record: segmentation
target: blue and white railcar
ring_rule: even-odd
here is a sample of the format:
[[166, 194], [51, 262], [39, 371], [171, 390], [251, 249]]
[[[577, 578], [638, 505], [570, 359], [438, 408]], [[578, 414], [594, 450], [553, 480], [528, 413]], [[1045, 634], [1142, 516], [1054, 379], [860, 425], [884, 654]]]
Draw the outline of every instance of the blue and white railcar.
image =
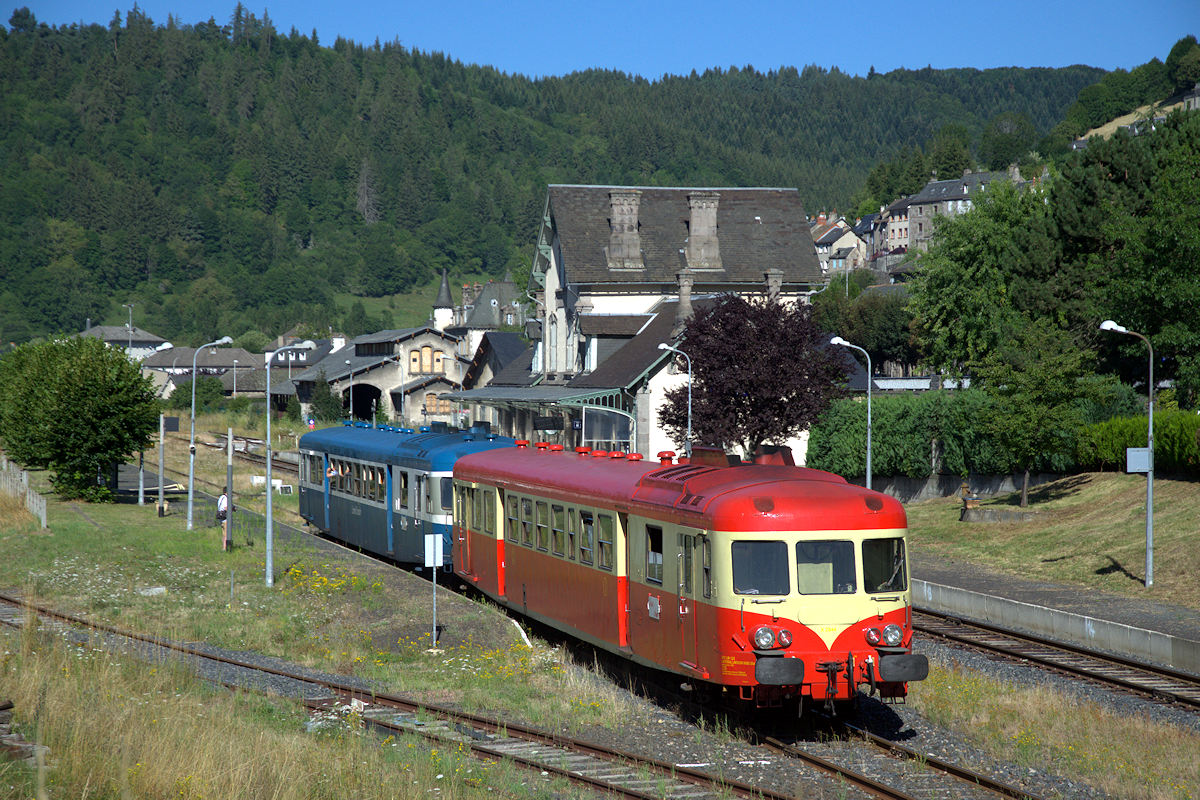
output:
[[513, 445], [513, 440], [491, 434], [485, 425], [462, 431], [423, 429], [419, 431], [358, 423], [311, 432], [301, 437], [300, 514], [311, 524], [339, 541], [402, 563], [424, 564], [426, 534], [443, 536], [443, 565], [451, 565], [452, 497], [452, 471], [455, 460], [467, 453]]

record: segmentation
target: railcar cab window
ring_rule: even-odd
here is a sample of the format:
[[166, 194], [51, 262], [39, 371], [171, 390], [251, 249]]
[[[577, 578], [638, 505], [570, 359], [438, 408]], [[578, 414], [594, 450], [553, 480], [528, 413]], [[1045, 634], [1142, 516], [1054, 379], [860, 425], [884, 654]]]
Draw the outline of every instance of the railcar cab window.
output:
[[409, 474], [405, 471], [401, 470], [396, 473], [399, 479], [399, 485], [395, 490], [396, 502], [399, 508], [403, 509], [407, 509], [409, 505]]
[[548, 551], [550, 538], [549, 531], [549, 512], [547, 503], [544, 501], [537, 501], [536, 506], [536, 519], [537, 549], [543, 551]]
[[871, 593], [884, 592], [897, 592], [907, 590], [907, 570], [903, 538], [867, 539], [862, 545], [863, 577], [866, 590]]
[[650, 583], [663, 584], [663, 532], [661, 526], [646, 525], [646, 578]]
[[446, 511], [451, 511], [453, 507], [453, 479], [450, 477], [442, 477], [440, 480], [439, 490], [440, 496], [440, 508]]
[[578, 538], [579, 522], [579, 516], [574, 508], [569, 508], [567, 512], [567, 558], [572, 561], [576, 560], [576, 551]]
[[483, 495], [484, 501], [484, 511], [483, 528], [486, 533], [494, 536], [496, 533], [496, 497], [493, 491], [489, 488], [482, 488], [478, 491]]
[[551, 512], [552, 542], [551, 540], [552, 552], [556, 555], [561, 556], [565, 554], [565, 511], [563, 506], [557, 505], [551, 506]]
[[597, 538], [598, 550], [598, 565], [601, 569], [612, 570], [614, 561], [614, 532], [613, 517], [606, 514], [598, 514], [598, 534]]
[[518, 517], [518, 498], [509, 494], [506, 500], [506, 539], [516, 542], [518, 539], [519, 522]]
[[521, 498], [521, 516], [522, 538], [522, 544], [526, 546], [532, 546], [533, 540], [533, 501], [528, 498]]
[[581, 563], [588, 564], [593, 564], [594, 519], [592, 512], [581, 510], [579, 513], [581, 525], [579, 540], [579, 559]]
[[481, 530], [481, 523], [483, 518], [482, 509], [482, 500], [485, 490], [481, 488], [479, 489], [469, 489], [466, 498], [466, 502], [460, 512], [460, 514], [470, 517], [470, 529], [477, 532]]
[[801, 594], [851, 594], [856, 593], [855, 556], [853, 543], [849, 541], [824, 540], [820, 541], [801, 541], [796, 544], [797, 591]]
[[734, 591], [739, 594], [760, 595], [790, 595], [788, 573], [788, 556], [786, 543], [779, 541], [735, 541], [732, 545], [732, 558]]

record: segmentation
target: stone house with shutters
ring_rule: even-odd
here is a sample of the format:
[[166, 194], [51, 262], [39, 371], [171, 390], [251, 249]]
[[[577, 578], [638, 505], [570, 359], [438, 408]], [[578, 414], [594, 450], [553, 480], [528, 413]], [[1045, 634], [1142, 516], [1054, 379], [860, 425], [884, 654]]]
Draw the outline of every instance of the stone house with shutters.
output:
[[658, 425], [657, 412], [666, 390], [687, 381], [673, 354], [657, 346], [674, 338], [691, 312], [693, 300], [728, 292], [746, 295], [767, 293], [799, 303], [825, 284], [798, 190], [782, 188], [715, 188], [549, 185], [537, 236], [529, 288], [536, 307], [527, 329], [533, 342], [527, 353], [496, 374], [488, 384], [450, 394], [473, 418], [490, 421], [504, 434], [576, 446], [647, 453], [676, 448]]
[[453, 405], [445, 395], [460, 388], [467, 359], [458, 356], [460, 338], [431, 325], [425, 327], [381, 331], [353, 338], [344, 348], [332, 352], [320, 361], [294, 377], [298, 398], [304, 407], [309, 404], [317, 381], [323, 376], [333, 393], [340, 397], [350, 419], [389, 421], [404, 427], [417, 427], [435, 422], [455, 422]]

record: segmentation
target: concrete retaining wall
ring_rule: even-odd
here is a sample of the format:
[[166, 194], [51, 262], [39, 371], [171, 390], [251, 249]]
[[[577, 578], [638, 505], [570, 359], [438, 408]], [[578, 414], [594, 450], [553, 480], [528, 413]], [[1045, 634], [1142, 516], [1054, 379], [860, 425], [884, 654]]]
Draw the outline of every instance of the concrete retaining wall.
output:
[[917, 606], [971, 620], [1032, 632], [1068, 643], [1121, 654], [1200, 676], [1200, 642], [1112, 622], [914, 579], [912, 583], [913, 602]]
[[[963, 479], [960, 475], [936, 475], [925, 478], [909, 478], [902, 476], [885, 476], [875, 475], [872, 481], [872, 489], [894, 497], [905, 503], [950, 496], [960, 493]], [[1019, 491], [1023, 480], [1023, 472], [1012, 475], [970, 475], [967, 480], [970, 489], [973, 493], [983, 496]], [[1030, 488], [1064, 477], [1058, 474], [1037, 473], [1030, 476]], [[847, 479], [859, 485], [864, 485], [865, 478]]]

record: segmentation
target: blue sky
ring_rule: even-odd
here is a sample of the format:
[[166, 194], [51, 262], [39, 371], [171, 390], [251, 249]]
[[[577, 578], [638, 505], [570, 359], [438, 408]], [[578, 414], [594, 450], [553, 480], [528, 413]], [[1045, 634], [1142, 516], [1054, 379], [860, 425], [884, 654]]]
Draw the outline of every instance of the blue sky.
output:
[[[1131, 68], [1158, 56], [1162, 60], [1179, 37], [1200, 33], [1200, 0], [1090, 0], [1081, 4], [1048, 0], [931, 0], [893, 4], [784, 2], [780, 0], [660, 0], [589, 2], [530, 0], [366, 0], [344, 3], [297, 0], [276, 5], [247, 0], [246, 7], [260, 19], [265, 11], [280, 32], [316, 30], [323, 45], [330, 46], [338, 35], [364, 44], [395, 41], [414, 49], [442, 52], [462, 62], [492, 65], [506, 72], [533, 76], [558, 75], [591, 67], [616, 69], [650, 78], [720, 67], [753, 65], [761, 71], [813, 64], [864, 76], [872, 65], [881, 73], [902, 67], [1056, 67], [1082, 63], [1107, 69]], [[133, 8], [133, 0], [101, 5], [92, 0], [37, 0], [27, 3], [39, 21], [57, 25], [78, 22], [107, 24], [115, 12]], [[161, 26], [172, 13], [182, 25], [209, 20], [228, 23], [237, 0], [139, 0], [138, 6]]]

